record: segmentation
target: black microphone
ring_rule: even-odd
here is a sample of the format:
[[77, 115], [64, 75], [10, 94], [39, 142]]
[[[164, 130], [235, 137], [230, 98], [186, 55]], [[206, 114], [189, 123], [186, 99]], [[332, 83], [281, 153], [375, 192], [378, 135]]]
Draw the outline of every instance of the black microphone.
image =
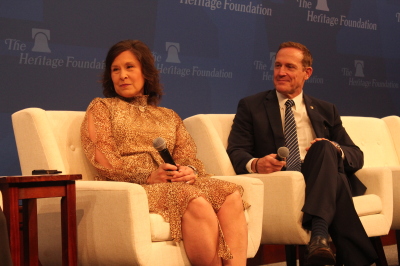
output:
[[165, 163], [170, 163], [168, 164], [176, 165], [169, 151], [166, 146], [166, 143], [164, 139], [160, 137], [159, 137], [153, 140], [153, 147], [158, 151]]
[[288, 157], [289, 155], [289, 149], [286, 147], [280, 147], [277, 151], [276, 159], [280, 161], [282, 161]]

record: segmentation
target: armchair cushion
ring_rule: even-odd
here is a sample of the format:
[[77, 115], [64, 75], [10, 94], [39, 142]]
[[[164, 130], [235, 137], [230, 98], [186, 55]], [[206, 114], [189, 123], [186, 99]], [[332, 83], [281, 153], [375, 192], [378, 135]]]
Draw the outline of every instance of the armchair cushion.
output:
[[379, 214], [382, 210], [382, 202], [379, 196], [378, 196], [374, 194], [368, 194], [370, 195], [365, 195], [354, 197], [353, 196], [353, 200], [356, 210], [356, 211], [359, 217], [374, 214]]
[[150, 213], [150, 222], [151, 236], [151, 240], [155, 242], [162, 241], [172, 241], [172, 238], [170, 232], [170, 226], [168, 222], [166, 222], [162, 216], [158, 214], [152, 213]]

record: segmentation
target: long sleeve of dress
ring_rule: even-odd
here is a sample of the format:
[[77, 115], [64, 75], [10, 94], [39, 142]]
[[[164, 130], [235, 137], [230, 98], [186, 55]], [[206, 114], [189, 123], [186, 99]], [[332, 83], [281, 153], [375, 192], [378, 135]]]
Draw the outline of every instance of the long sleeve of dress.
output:
[[[184, 165], [194, 165], [198, 170], [200, 175], [205, 175], [204, 168], [201, 162], [196, 157], [196, 147], [190, 135], [186, 130], [180, 117], [174, 111], [164, 108], [147, 106], [146, 112], [141, 112], [136, 106], [123, 101], [119, 99], [104, 99], [96, 98], [88, 107], [86, 116], [82, 125], [81, 130], [82, 144], [87, 157], [93, 165], [97, 168], [99, 180], [108, 180], [132, 182], [141, 184], [145, 184], [148, 177], [163, 161], [158, 152], [154, 148], [152, 144], [153, 139], [161, 137], [166, 140], [167, 146], [177, 164]], [[104, 155], [112, 167], [108, 168], [96, 161], [95, 156], [96, 149]], [[88, 120], [89, 113], [93, 120], [95, 130], [96, 140], [92, 141], [89, 136], [88, 127]]]
[[[137, 152], [132, 152], [128, 156], [127, 151], [122, 150], [123, 147], [118, 146], [118, 141], [114, 135], [115, 130], [118, 130], [112, 120], [114, 116], [110, 105], [100, 99], [95, 99], [89, 106], [81, 129], [82, 133], [82, 141], [83, 147], [87, 156], [90, 161], [97, 169], [99, 175], [97, 178], [100, 180], [108, 180], [132, 182], [141, 184], [146, 182], [148, 176], [151, 171], [152, 170], [156, 169], [157, 165], [153, 158], [151, 153]], [[102, 165], [95, 160], [95, 150], [97, 149], [102, 153], [103, 153], [112, 167], [111, 169]], [[96, 142], [92, 141], [89, 137], [88, 126], [88, 118], [89, 112], [92, 116], [96, 135]]]

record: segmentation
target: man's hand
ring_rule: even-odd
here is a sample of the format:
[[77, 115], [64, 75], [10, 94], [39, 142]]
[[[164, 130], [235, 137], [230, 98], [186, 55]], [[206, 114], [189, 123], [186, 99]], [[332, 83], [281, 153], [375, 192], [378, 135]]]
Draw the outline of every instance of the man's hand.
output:
[[325, 140], [330, 141], [328, 139], [324, 138], [315, 138], [314, 140], [310, 142], [310, 146], [306, 148], [306, 151], [308, 151], [312, 145], [318, 141]]
[[340, 147], [336, 142], [328, 140], [329, 139], [323, 138], [317, 138], [310, 142], [311, 145], [305, 149], [307, 150], [305, 151], [308, 151], [309, 150], [311, 146], [312, 145], [318, 141], [324, 140], [328, 141], [337, 149], [339, 154], [342, 156], [343, 153]]
[[252, 165], [252, 167], [253, 171], [262, 174], [272, 173], [278, 171], [279, 171], [286, 165], [286, 161], [280, 161], [276, 159], [277, 154], [271, 154], [264, 157], [257, 159], [253, 160]]

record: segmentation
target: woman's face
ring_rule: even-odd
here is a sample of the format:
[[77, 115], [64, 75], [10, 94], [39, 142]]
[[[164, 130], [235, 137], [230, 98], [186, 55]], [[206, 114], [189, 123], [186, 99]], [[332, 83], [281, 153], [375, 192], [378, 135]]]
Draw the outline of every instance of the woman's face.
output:
[[124, 51], [116, 57], [111, 66], [111, 75], [115, 91], [119, 95], [126, 98], [129, 98], [143, 95], [144, 90], [144, 86], [145, 80], [142, 71], [141, 65], [134, 54], [130, 51]]

